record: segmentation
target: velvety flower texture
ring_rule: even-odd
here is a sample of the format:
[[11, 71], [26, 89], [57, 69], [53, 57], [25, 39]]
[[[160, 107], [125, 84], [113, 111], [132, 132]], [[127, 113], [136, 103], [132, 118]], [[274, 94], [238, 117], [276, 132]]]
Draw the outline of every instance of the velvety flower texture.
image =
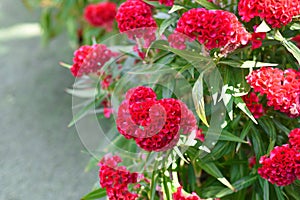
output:
[[111, 30], [112, 28], [113, 21], [115, 17], [117, 11], [116, 6], [116, 4], [111, 2], [103, 2], [95, 4], [90, 4], [84, 8], [84, 19], [92, 25], [97, 27], [98, 26], [102, 26], [106, 28], [107, 30]]
[[300, 163], [300, 155], [295, 149], [291, 148], [286, 144], [287, 145], [279, 146], [275, 147], [270, 153], [269, 157], [265, 156], [261, 156], [259, 163], [263, 165], [258, 169], [258, 173], [262, 178], [266, 179], [273, 184], [275, 184], [279, 186], [285, 186], [290, 184], [294, 182], [297, 178], [297, 175], [299, 179]]
[[194, 192], [191, 194], [186, 194], [188, 193], [184, 194], [182, 188], [183, 187], [178, 187], [176, 192], [172, 194], [173, 200], [201, 200], [199, 196], [195, 193]]
[[237, 48], [241, 45], [246, 45], [251, 37], [251, 36], [242, 25], [234, 14], [227, 11], [219, 10], [207, 10], [203, 8], [194, 8], [184, 13], [178, 22], [177, 27], [175, 31], [185, 34], [192, 39], [196, 39], [208, 49], [219, 48], [225, 53], [231, 52]]
[[267, 105], [269, 106], [273, 106], [275, 110], [278, 110], [285, 113], [291, 117], [300, 117], [300, 72], [293, 69], [287, 69], [283, 71], [277, 68], [265, 67], [254, 71], [246, 77], [247, 81], [254, 90], [254, 91], [262, 94], [266, 94], [267, 100], [268, 100]]
[[152, 16], [151, 6], [140, 0], [127, 0], [127, 1], [121, 4], [117, 12], [116, 18], [120, 32], [123, 32], [128, 31], [134, 29], [149, 27], [157, 27], [156, 23]]
[[104, 157], [99, 163], [100, 168], [99, 173], [100, 184], [103, 189], [104, 187], [107, 191], [107, 196], [108, 196], [110, 200], [117, 200], [122, 199], [129, 200], [133, 200], [137, 199], [138, 195], [134, 193], [128, 191], [128, 185], [133, 183], [137, 183], [138, 179], [138, 173], [131, 173], [123, 166], [118, 166], [118, 163], [122, 162], [121, 158], [118, 156], [113, 156], [110, 154]]
[[244, 21], [249, 22], [252, 18], [257, 17], [261, 17], [259, 18], [263, 19], [274, 28], [279, 28], [286, 25], [292, 21], [292, 17], [298, 15], [300, 12], [300, 1], [298, 0], [275, 0], [277, 1], [271, 0], [241, 0], [240, 2], [239, 0], [238, 8], [239, 14]]
[[259, 99], [257, 95], [253, 92], [250, 93], [244, 96], [242, 96], [242, 98], [246, 104], [246, 105], [255, 118], [259, 118], [264, 114], [264, 110], [263, 105], [259, 103]]
[[293, 129], [289, 134], [289, 142], [292, 148], [293, 148], [299, 152], [300, 152], [300, 128], [295, 128], [297, 129]]
[[196, 128], [197, 122], [193, 114], [183, 102], [172, 98], [157, 100], [155, 92], [150, 88], [141, 86], [129, 90], [126, 94], [126, 99], [121, 104], [118, 111], [117, 123], [117, 127], [120, 133], [127, 139], [134, 139], [138, 146], [148, 151], [163, 151], [171, 148], [175, 146], [179, 139], [180, 129], [183, 134], [187, 134]]
[[110, 60], [110, 58], [116, 56], [116, 53], [114, 53], [105, 46], [106, 45], [100, 44], [95, 44], [91, 46], [86, 45], [82, 46], [74, 52], [73, 64], [70, 70], [74, 77], [79, 77], [85, 74], [86, 75], [90, 73], [95, 73], [99, 71], [106, 62]]

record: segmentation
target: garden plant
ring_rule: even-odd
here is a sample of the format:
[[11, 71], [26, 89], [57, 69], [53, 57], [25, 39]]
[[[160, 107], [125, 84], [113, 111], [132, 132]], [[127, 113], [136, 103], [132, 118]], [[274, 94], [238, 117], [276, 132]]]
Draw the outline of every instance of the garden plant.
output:
[[45, 0], [23, 1], [30, 8], [41, 6], [41, 23], [46, 41], [66, 31], [75, 50], [72, 61], [61, 61], [61, 66], [66, 67], [75, 78], [72, 88], [65, 90], [73, 96], [73, 110], [74, 116], [69, 125], [75, 125], [81, 140], [92, 157], [85, 170], [97, 167], [100, 174], [95, 174], [99, 179], [90, 192], [81, 199], [85, 200], [106, 198], [113, 200], [147, 199], [152, 200], [248, 199], [281, 200], [287, 199], [300, 200], [300, 6], [300, 1], [296, 0], [147, 0], [106, 1], [72, 0]]

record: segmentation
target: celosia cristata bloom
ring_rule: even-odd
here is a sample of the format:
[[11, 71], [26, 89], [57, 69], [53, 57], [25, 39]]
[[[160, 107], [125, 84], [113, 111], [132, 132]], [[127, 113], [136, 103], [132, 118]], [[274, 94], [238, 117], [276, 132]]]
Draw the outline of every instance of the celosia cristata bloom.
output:
[[110, 60], [112, 57], [116, 56], [116, 53], [114, 53], [105, 46], [106, 45], [100, 44], [96, 44], [91, 46], [86, 45], [82, 46], [74, 52], [73, 64], [70, 70], [73, 75], [73, 76], [78, 77], [89, 74], [90, 73], [95, 73], [99, 71], [106, 62]]
[[126, 98], [119, 107], [117, 121], [117, 127], [120, 133], [128, 139], [134, 139], [138, 146], [148, 151], [163, 151], [174, 147], [178, 141], [181, 128], [182, 134], [187, 134], [196, 129], [197, 122], [193, 114], [183, 102], [172, 98], [157, 100], [156, 95], [151, 88], [141, 86], [129, 90], [126, 95]]
[[283, 71], [277, 68], [265, 67], [254, 71], [246, 77], [247, 81], [254, 90], [254, 91], [262, 94], [266, 94], [267, 100], [268, 100], [267, 105], [269, 106], [273, 106], [275, 110], [278, 110], [289, 115], [291, 117], [300, 117], [300, 72], [293, 69], [287, 69]]
[[167, 6], [173, 6], [174, 4], [174, 0], [159, 0], [159, 3], [162, 4], [163, 4]]
[[259, 18], [263, 19], [274, 28], [279, 28], [286, 25], [292, 21], [293, 16], [299, 15], [300, 13], [300, 1], [298, 0], [275, 0], [277, 1], [271, 0], [241, 0], [240, 2], [239, 0], [238, 8], [239, 14], [244, 21], [249, 22], [252, 18], [257, 17], [261, 17]]
[[300, 128], [295, 128], [297, 129], [293, 129], [289, 134], [289, 142], [291, 146], [291, 147], [300, 152]]
[[201, 200], [199, 196], [195, 193], [194, 192], [191, 194], [185, 193], [185, 195], [182, 189], [182, 187], [178, 187], [176, 192], [172, 194], [173, 200]]
[[249, 110], [255, 118], [260, 118], [264, 113], [263, 105], [260, 102], [259, 104], [259, 99], [257, 95], [253, 92], [250, 93], [244, 96], [242, 96], [242, 98], [246, 104]]
[[265, 156], [261, 156], [259, 163], [263, 165], [258, 169], [258, 174], [263, 178], [267, 180], [273, 184], [275, 184], [279, 186], [283, 186], [288, 185], [294, 182], [297, 178], [297, 173], [299, 172], [300, 168], [299, 158], [300, 158], [299, 154], [295, 149], [291, 148], [287, 145], [282, 145], [284, 146], [278, 146], [273, 149], [270, 153], [269, 157]]
[[116, 15], [117, 10], [116, 8], [116, 4], [111, 2], [103, 2], [95, 4], [90, 4], [84, 8], [84, 19], [92, 25], [97, 27], [98, 26], [102, 26], [106, 28], [107, 30], [111, 30], [112, 28], [113, 21]]
[[157, 27], [157, 25], [155, 21], [152, 16], [151, 6], [140, 0], [127, 0], [127, 1], [121, 4], [117, 12], [116, 18], [120, 32], [123, 32], [128, 31], [134, 29], [150, 27]]
[[294, 37], [293, 36], [292, 41], [294, 41], [295, 42], [297, 47], [300, 48], [300, 35], [298, 35]]
[[120, 199], [133, 200], [137, 199], [138, 195], [129, 191], [128, 189], [128, 185], [130, 184], [137, 183], [139, 174], [137, 173], [132, 173], [127, 170], [126, 167], [122, 166], [118, 166], [118, 163], [122, 162], [121, 158], [118, 156], [106, 155], [99, 163], [100, 168], [99, 173], [100, 185], [107, 190], [107, 196], [108, 196], [110, 200], [116, 200]]
[[260, 47], [261, 47], [262, 43], [262, 42], [266, 37], [266, 33], [264, 32], [256, 32], [256, 30], [257, 26], [254, 26], [254, 33], [251, 34], [251, 37], [252, 49], [256, 49]]
[[203, 8], [194, 8], [184, 13], [178, 22], [177, 26], [176, 31], [185, 34], [192, 39], [196, 39], [208, 49], [219, 48], [225, 53], [231, 52], [237, 48], [241, 45], [246, 45], [248, 42], [251, 36], [242, 25], [234, 14], [227, 11], [219, 10], [207, 10]]

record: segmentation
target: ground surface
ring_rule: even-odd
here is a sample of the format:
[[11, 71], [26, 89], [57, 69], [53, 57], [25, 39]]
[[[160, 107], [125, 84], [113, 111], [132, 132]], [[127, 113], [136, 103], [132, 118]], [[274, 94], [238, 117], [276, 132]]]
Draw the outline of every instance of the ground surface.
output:
[[73, 79], [68, 71], [58, 66], [59, 61], [70, 62], [72, 51], [69, 47], [66, 39], [61, 37], [51, 42], [48, 47], [43, 48], [40, 43], [40, 37], [36, 34], [25, 34], [24, 28], [12, 28], [16, 25], [36, 22], [38, 14], [25, 10], [20, 1], [0, 0], [0, 7], [0, 134], [0, 200], [65, 200], [77, 200], [88, 191], [97, 179], [96, 171], [86, 173], [82, 172], [90, 156], [82, 153], [83, 148], [74, 128], [66, 128], [71, 118], [71, 97], [64, 92], [64, 88], [72, 85]]

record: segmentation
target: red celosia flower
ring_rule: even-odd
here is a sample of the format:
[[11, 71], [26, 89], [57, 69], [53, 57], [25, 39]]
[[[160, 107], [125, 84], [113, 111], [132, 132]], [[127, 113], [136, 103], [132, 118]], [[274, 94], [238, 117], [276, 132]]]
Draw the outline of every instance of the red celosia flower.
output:
[[174, 0], [159, 0], [159, 3], [162, 4], [163, 4], [167, 6], [173, 6], [174, 4]]
[[246, 104], [246, 105], [255, 118], [259, 118], [264, 114], [264, 110], [263, 105], [259, 103], [259, 99], [257, 95], [253, 92], [252, 92], [247, 95], [243, 96], [242, 97], [242, 98]]
[[148, 151], [161, 151], [169, 149], [176, 145], [179, 139], [179, 130], [182, 129], [183, 134], [187, 134], [195, 129], [197, 123], [195, 118], [192, 113], [183, 102], [171, 98], [167, 99], [156, 100], [156, 95], [152, 89], [143, 86], [135, 88], [129, 90], [126, 95], [126, 99], [122, 103], [119, 108], [117, 120], [117, 127], [120, 133], [125, 136], [125, 138], [129, 139], [133, 138], [140, 147]]
[[178, 32], [175, 32], [168, 36], [168, 42], [169, 42], [171, 47], [181, 50], [182, 50], [186, 49], [186, 45], [185, 42], [188, 41], [193, 41], [189, 37], [183, 34]]
[[202, 142], [206, 141], [205, 140], [205, 135], [203, 134], [203, 130], [202, 129], [198, 129], [196, 133], [196, 137], [194, 137]]
[[300, 48], [300, 35], [298, 35], [294, 37], [293, 36], [292, 41], [294, 41], [295, 42], [298, 48]]
[[298, 151], [300, 151], [300, 128], [295, 128], [297, 129], [293, 129], [289, 134], [289, 142], [292, 148], [293, 148]]
[[140, 0], [127, 0], [127, 1], [121, 4], [117, 12], [116, 18], [120, 32], [128, 31], [134, 29], [150, 27], [157, 27], [156, 23], [152, 16], [152, 14], [151, 7], [147, 4]]
[[263, 19], [274, 28], [279, 28], [286, 25], [292, 21], [292, 18], [300, 13], [300, 1], [298, 0], [275, 0], [277, 1], [269, 0], [251, 0], [253, 1], [245, 0], [240, 0], [238, 6], [239, 14], [242, 18], [243, 21], [249, 22], [252, 18], [257, 17], [261, 17], [259, 18]]
[[129, 192], [128, 189], [128, 185], [133, 183], [137, 183], [138, 179], [138, 174], [136, 173], [131, 173], [123, 166], [117, 166], [120, 161], [121, 163], [122, 159], [118, 156], [113, 156], [109, 154], [102, 159], [99, 164], [100, 168], [99, 173], [100, 184], [102, 188], [106, 188], [107, 192], [107, 196], [108, 196], [110, 200], [114, 199], [117, 200], [120, 198], [125, 199], [132, 200], [130, 199], [135, 200], [138, 196], [137, 194]]
[[262, 94], [266, 94], [268, 100], [267, 105], [269, 106], [273, 106], [275, 110], [279, 110], [287, 114], [291, 117], [296, 117], [300, 116], [300, 72], [292, 69], [288, 69], [283, 71], [279, 69], [275, 68], [267, 67], [262, 68], [254, 71], [246, 77], [247, 81], [254, 90], [254, 91]]
[[179, 187], [178, 187], [176, 192], [172, 194], [173, 200], [201, 200], [200, 198], [197, 194], [193, 192], [192, 194], [185, 193], [182, 188], [181, 186]]
[[102, 26], [106, 28], [107, 30], [111, 30], [112, 28], [112, 24], [116, 14], [116, 4], [111, 2], [103, 2], [95, 4], [90, 4], [84, 8], [84, 17], [88, 23], [89, 22], [91, 25], [96, 26]]
[[254, 26], [254, 33], [251, 34], [251, 37], [252, 49], [256, 49], [260, 47], [261, 47], [262, 43], [262, 42], [266, 37], [266, 33], [264, 32], [256, 32], [256, 30], [257, 26]]
[[178, 22], [177, 26], [176, 31], [185, 34], [192, 39], [196, 39], [208, 49], [217, 48], [222, 48], [221, 50], [225, 53], [232, 51], [241, 45], [246, 45], [251, 36], [242, 25], [234, 14], [227, 11], [219, 10], [207, 10], [203, 8], [196, 8], [188, 11], [182, 15]]
[[73, 76], [78, 77], [83, 76], [81, 75], [92, 73], [96, 73], [106, 62], [110, 60], [111, 56], [112, 57], [117, 55], [110, 50], [104, 45], [102, 44], [94, 44], [96, 45], [88, 46], [89, 45], [82, 46], [77, 50], [74, 53], [73, 64], [70, 70], [73, 75]]
[[295, 149], [291, 148], [287, 145], [282, 145], [284, 146], [278, 146], [273, 149], [270, 153], [270, 157], [263, 156], [261, 157], [259, 162], [263, 165], [258, 169], [258, 173], [262, 178], [266, 179], [273, 184], [275, 184], [279, 186], [283, 186], [288, 185], [294, 182], [297, 178], [297, 171], [299, 170], [300, 164], [297, 160], [297, 155], [299, 158], [299, 154]]
[[254, 165], [256, 165], [256, 158], [257, 157], [253, 156], [248, 159], [249, 167], [249, 168], [253, 168]]

